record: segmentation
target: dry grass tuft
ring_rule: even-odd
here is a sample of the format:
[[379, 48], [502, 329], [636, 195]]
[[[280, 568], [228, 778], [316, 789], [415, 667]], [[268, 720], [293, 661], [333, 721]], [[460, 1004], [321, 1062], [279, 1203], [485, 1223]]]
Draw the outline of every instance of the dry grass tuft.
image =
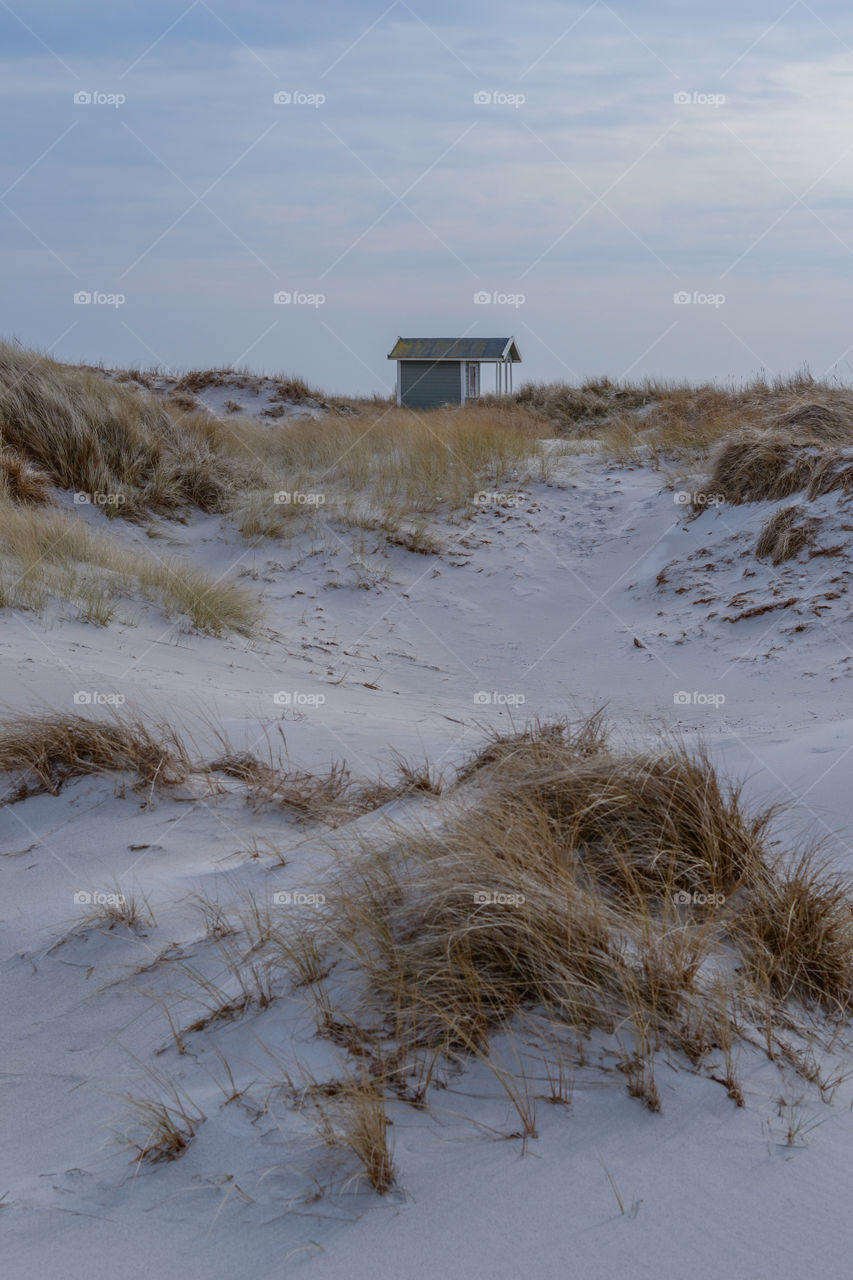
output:
[[65, 716], [47, 712], [40, 715], [24, 713], [7, 717], [0, 727], [0, 771], [14, 779], [5, 800], [18, 799], [45, 791], [55, 796], [70, 778], [98, 773], [127, 772], [134, 774], [139, 786], [172, 786], [184, 781], [190, 766], [182, 742], [166, 724], [149, 725], [132, 717], [99, 722], [77, 714]]
[[152, 551], [123, 548], [105, 534], [88, 526], [82, 519], [57, 508], [24, 507], [0, 500], [0, 605], [43, 611], [51, 597], [75, 602], [82, 617], [105, 625], [113, 618], [116, 598], [132, 596], [136, 592], [161, 606], [166, 616], [183, 615], [198, 629], [215, 635], [231, 630], [248, 636], [255, 628], [260, 612], [258, 601], [245, 587], [225, 577], [218, 579], [189, 564], [155, 555]]
[[47, 357], [4, 342], [0, 347], [0, 425], [4, 445], [37, 467], [58, 487], [86, 493], [109, 513], [136, 518], [149, 511], [168, 513], [191, 504], [210, 510], [223, 510], [233, 486], [235, 467], [225, 464], [200, 437], [192, 419], [139, 387], [107, 379], [100, 371], [61, 364]]
[[100, 895], [100, 900], [94, 904], [79, 917], [79, 923], [83, 928], [90, 927], [104, 928], [111, 930], [120, 925], [134, 932], [140, 932], [147, 927], [155, 924], [154, 916], [147, 898], [143, 894], [139, 899], [134, 893], [123, 893], [117, 883], [113, 892]]
[[853, 493], [853, 415], [808, 404], [784, 416], [771, 427], [745, 427], [726, 438], [716, 453], [706, 492], [719, 494], [732, 503], [781, 500], [805, 489], [810, 500], [834, 490]]
[[738, 939], [749, 975], [783, 1001], [793, 997], [823, 1005], [842, 1016], [848, 1014], [853, 1004], [853, 901], [847, 881], [832, 871], [809, 850], [790, 865], [779, 864], [774, 875], [751, 887], [749, 903], [738, 919]]
[[193, 1141], [200, 1126], [206, 1118], [203, 1112], [189, 1100], [179, 1087], [160, 1073], [150, 1072], [157, 1083], [167, 1092], [168, 1100], [128, 1095], [124, 1099], [130, 1110], [130, 1129], [118, 1138], [121, 1145], [136, 1150], [139, 1163], [155, 1164], [172, 1161], [183, 1155]]
[[[853, 900], [846, 887], [804, 856], [790, 866], [768, 856], [766, 835], [776, 809], [746, 813], [738, 785], [720, 776], [708, 756], [672, 744], [656, 753], [617, 751], [607, 745], [600, 715], [580, 724], [539, 724], [504, 738], [495, 736], [466, 766], [441, 824], [389, 826], [381, 838], [368, 839], [327, 889], [326, 906], [285, 959], [296, 980], [316, 990], [321, 1028], [343, 1025], [330, 1016], [323, 982], [336, 958], [356, 967], [359, 1004], [347, 1026], [383, 1015], [384, 1062], [394, 1061], [398, 1080], [435, 1068], [436, 1055], [486, 1057], [494, 1031], [506, 1029], [526, 1009], [581, 1039], [594, 1032], [615, 1038], [629, 1090], [654, 1111], [662, 1106], [653, 1068], [658, 1050], [683, 1053], [697, 1069], [718, 1049], [724, 1063], [707, 1068], [739, 1106], [744, 1101], [733, 1063], [733, 1044], [750, 1033], [775, 1056], [780, 1028], [792, 1026], [791, 1001], [802, 1015], [811, 1003], [838, 1011], [849, 1007], [853, 958]], [[369, 1045], [349, 1036], [346, 1048], [369, 1056]]]
[[388, 1137], [389, 1124], [382, 1082], [366, 1074], [350, 1080], [325, 1102], [315, 1096], [318, 1129], [325, 1143], [333, 1149], [343, 1148], [354, 1156], [360, 1165], [360, 1171], [350, 1180], [352, 1184], [365, 1179], [378, 1194], [386, 1194], [395, 1187], [397, 1174]]
[[767, 430], [744, 428], [725, 441], [717, 453], [707, 487], [709, 493], [721, 495], [728, 501], [737, 504], [756, 501], [775, 501], [789, 497], [808, 485], [820, 449], [813, 441], [803, 442], [787, 429]]
[[3, 449], [0, 453], [0, 501], [5, 500], [26, 505], [43, 505], [52, 501], [49, 477], [32, 467], [26, 459], [12, 449]]
[[505, 733], [491, 727], [485, 728], [485, 743], [457, 770], [456, 781], [460, 783], [467, 781], [483, 770], [503, 766], [511, 769], [519, 759], [529, 765], [566, 765], [598, 755], [605, 750], [607, 735], [601, 710], [578, 723], [573, 723], [566, 719], [543, 722], [537, 719], [530, 725], [518, 731]]
[[793, 504], [777, 511], [767, 522], [761, 532], [755, 548], [755, 555], [760, 559], [769, 558], [774, 567], [797, 556], [805, 548], [813, 545], [816, 531], [820, 521], [808, 517], [805, 506]]

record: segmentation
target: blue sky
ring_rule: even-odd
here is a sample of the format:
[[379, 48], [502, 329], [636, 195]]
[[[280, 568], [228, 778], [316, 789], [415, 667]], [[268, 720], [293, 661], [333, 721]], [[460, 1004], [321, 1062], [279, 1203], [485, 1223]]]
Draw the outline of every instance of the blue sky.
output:
[[800, 367], [853, 379], [850, 279], [853, 260], [853, 13], [840, 3], [691, 6], [673, 3], [340, 3], [273, 5], [254, 0], [120, 6], [91, 0], [14, 5], [0, 0], [0, 101], [4, 123], [0, 181], [0, 249], [4, 278], [1, 332], [65, 358], [175, 368], [233, 364], [297, 374], [334, 392], [382, 392], [394, 380], [386, 356], [396, 336], [516, 335], [526, 379], [572, 379], [596, 374], [727, 379]]

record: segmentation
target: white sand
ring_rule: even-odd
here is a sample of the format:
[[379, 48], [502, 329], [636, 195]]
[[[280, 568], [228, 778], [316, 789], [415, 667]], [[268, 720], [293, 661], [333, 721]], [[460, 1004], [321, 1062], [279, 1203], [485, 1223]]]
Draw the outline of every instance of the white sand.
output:
[[[3, 1131], [0, 1226], [9, 1280], [179, 1277], [230, 1280], [234, 1277], [486, 1277], [787, 1280], [849, 1275], [853, 1242], [850, 1209], [853, 1091], [842, 1084], [831, 1106], [756, 1053], [740, 1055], [744, 1110], [682, 1060], [657, 1065], [664, 1114], [654, 1116], [627, 1095], [617, 1072], [579, 1071], [571, 1111], [539, 1102], [537, 1138], [522, 1159], [519, 1140], [495, 1140], [519, 1125], [494, 1076], [480, 1065], [451, 1078], [427, 1115], [391, 1103], [400, 1193], [339, 1190], [352, 1168], [331, 1165], [281, 1085], [303, 1067], [333, 1075], [341, 1052], [315, 1036], [308, 1002], [300, 991], [194, 1036], [179, 1056], [162, 1007], [168, 1002], [184, 1026], [196, 1013], [179, 960], [212, 974], [223, 968], [187, 898], [202, 890], [226, 904], [284, 889], [316, 890], [333, 855], [329, 840], [280, 816], [251, 812], [236, 790], [194, 801], [198, 786], [148, 798], [107, 779], [85, 778], [2, 810], [3, 940]], [[206, 568], [241, 573], [263, 599], [269, 633], [255, 642], [190, 635], [147, 606], [127, 604], [107, 630], [53, 616], [0, 613], [0, 664], [6, 705], [74, 710], [74, 692], [123, 693], [130, 708], [166, 717], [196, 741], [199, 756], [214, 748], [206, 721], [216, 719], [242, 748], [268, 732], [303, 767], [344, 757], [358, 774], [376, 774], [390, 747], [449, 766], [471, 750], [481, 726], [606, 707], [618, 737], [648, 740], [658, 726], [705, 738], [732, 772], [749, 776], [748, 795], [797, 802], [790, 824], [828, 838], [848, 865], [853, 715], [849, 553], [796, 560], [775, 570], [756, 563], [751, 548], [773, 504], [713, 508], [689, 524], [659, 471], [609, 467], [583, 454], [560, 462], [554, 483], [528, 486], [522, 505], [484, 507], [469, 524], [442, 531], [456, 551], [437, 559], [395, 549], [375, 561], [389, 576], [364, 591], [345, 547], [275, 544], [248, 549], [213, 516], [162, 526], [168, 539], [150, 545], [142, 532], [113, 523], [114, 536], [173, 551]], [[175, 1078], [207, 1118], [190, 1149], [174, 1163], [139, 1167], [109, 1139], [128, 1114], [120, 1092], [154, 1092], [146, 1066]], [[74, 892], [108, 890], [116, 879], [148, 896], [156, 921], [143, 935], [78, 928]], [[777, 1099], [786, 1092], [818, 1126], [788, 1147]], [[823, 546], [849, 541], [845, 503], [823, 498]], [[325, 697], [325, 703], [286, 709], [272, 700], [278, 690]], [[247, 853], [267, 837], [289, 853], [286, 867]], [[225, 1071], [214, 1049], [225, 1055], [245, 1098], [224, 1106]], [[725, 616], [794, 597], [793, 605], [733, 623]], [[622, 1215], [603, 1165], [613, 1177], [628, 1211]], [[478, 690], [502, 699], [476, 704]]]

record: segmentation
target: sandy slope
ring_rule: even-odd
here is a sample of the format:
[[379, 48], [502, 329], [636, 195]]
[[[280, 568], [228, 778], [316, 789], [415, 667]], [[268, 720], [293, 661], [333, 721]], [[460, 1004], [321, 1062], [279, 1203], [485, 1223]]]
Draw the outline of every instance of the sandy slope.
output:
[[[0, 1220], [12, 1279], [109, 1276], [272, 1277], [297, 1271], [307, 1276], [660, 1277], [800, 1278], [818, 1265], [827, 1278], [848, 1274], [853, 1236], [848, 1209], [853, 1118], [849, 1083], [829, 1107], [806, 1093], [801, 1116], [824, 1122], [788, 1147], [778, 1100], [805, 1092], [760, 1056], [740, 1060], [748, 1107], [738, 1111], [719, 1088], [678, 1063], [660, 1066], [663, 1115], [648, 1114], [605, 1070], [578, 1073], [571, 1111], [539, 1103], [539, 1137], [522, 1160], [519, 1141], [494, 1139], [518, 1126], [494, 1078], [482, 1065], [449, 1079], [430, 1116], [391, 1106], [402, 1191], [385, 1198], [339, 1190], [348, 1170], [330, 1166], [283, 1084], [286, 1073], [335, 1071], [335, 1048], [316, 1038], [309, 1008], [297, 992], [175, 1048], [162, 1007], [192, 989], [178, 961], [212, 974], [222, 965], [188, 899], [199, 889], [224, 901], [320, 886], [346, 831], [327, 838], [275, 815], [252, 813], [234, 787], [199, 799], [200, 784], [157, 799], [90, 777], [2, 810], [4, 1114]], [[711, 508], [690, 522], [659, 471], [605, 467], [590, 454], [561, 460], [551, 484], [529, 486], [518, 506], [494, 500], [465, 525], [444, 527], [445, 555], [420, 557], [396, 548], [369, 556], [371, 588], [346, 539], [245, 548], [213, 517], [163, 527], [163, 546], [209, 568], [246, 574], [263, 598], [269, 632], [252, 643], [188, 635], [147, 607], [128, 605], [107, 631], [55, 617], [0, 614], [0, 663], [6, 704], [74, 709], [74, 692], [122, 693], [134, 708], [167, 716], [207, 752], [214, 720], [242, 747], [270, 732], [300, 766], [345, 757], [357, 773], [376, 773], [391, 746], [449, 764], [470, 750], [480, 726], [606, 706], [618, 736], [646, 740], [657, 726], [705, 737], [755, 796], [779, 795], [799, 804], [790, 821], [832, 839], [848, 860], [851, 636], [848, 553], [798, 558], [774, 571], [757, 563], [751, 548], [773, 505]], [[138, 1170], [127, 1152], [105, 1144], [127, 1113], [116, 1092], [146, 1089], [146, 1066], [176, 1077], [207, 1118], [190, 1150], [178, 1162]], [[115, 877], [147, 894], [156, 921], [141, 936], [79, 928], [74, 892], [108, 888]], [[844, 543], [845, 506], [833, 495], [823, 501], [823, 547]], [[248, 1094], [225, 1107], [220, 1050]], [[325, 698], [321, 704], [277, 705], [279, 691]], [[289, 852], [283, 868], [261, 853], [265, 837]], [[790, 599], [793, 603], [733, 622], [726, 617]], [[621, 1214], [603, 1165], [614, 1178], [628, 1212]]]

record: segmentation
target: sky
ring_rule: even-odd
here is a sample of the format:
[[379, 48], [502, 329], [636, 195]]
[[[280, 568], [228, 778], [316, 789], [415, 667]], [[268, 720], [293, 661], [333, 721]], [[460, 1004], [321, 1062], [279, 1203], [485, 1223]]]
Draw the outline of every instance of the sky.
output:
[[234, 366], [299, 376], [330, 393], [386, 393], [395, 379], [387, 354], [398, 336], [515, 336], [522, 358], [518, 381], [579, 381], [592, 376], [730, 381], [800, 369], [853, 382], [853, 133], [853, 10], [837, 0], [696, 4], [646, 0], [583, 3], [326, 0], [315, 4], [253, 0], [153, 0], [143, 6], [103, 0], [0, 0], [0, 259], [3, 274], [1, 334], [64, 359], [167, 370]]

